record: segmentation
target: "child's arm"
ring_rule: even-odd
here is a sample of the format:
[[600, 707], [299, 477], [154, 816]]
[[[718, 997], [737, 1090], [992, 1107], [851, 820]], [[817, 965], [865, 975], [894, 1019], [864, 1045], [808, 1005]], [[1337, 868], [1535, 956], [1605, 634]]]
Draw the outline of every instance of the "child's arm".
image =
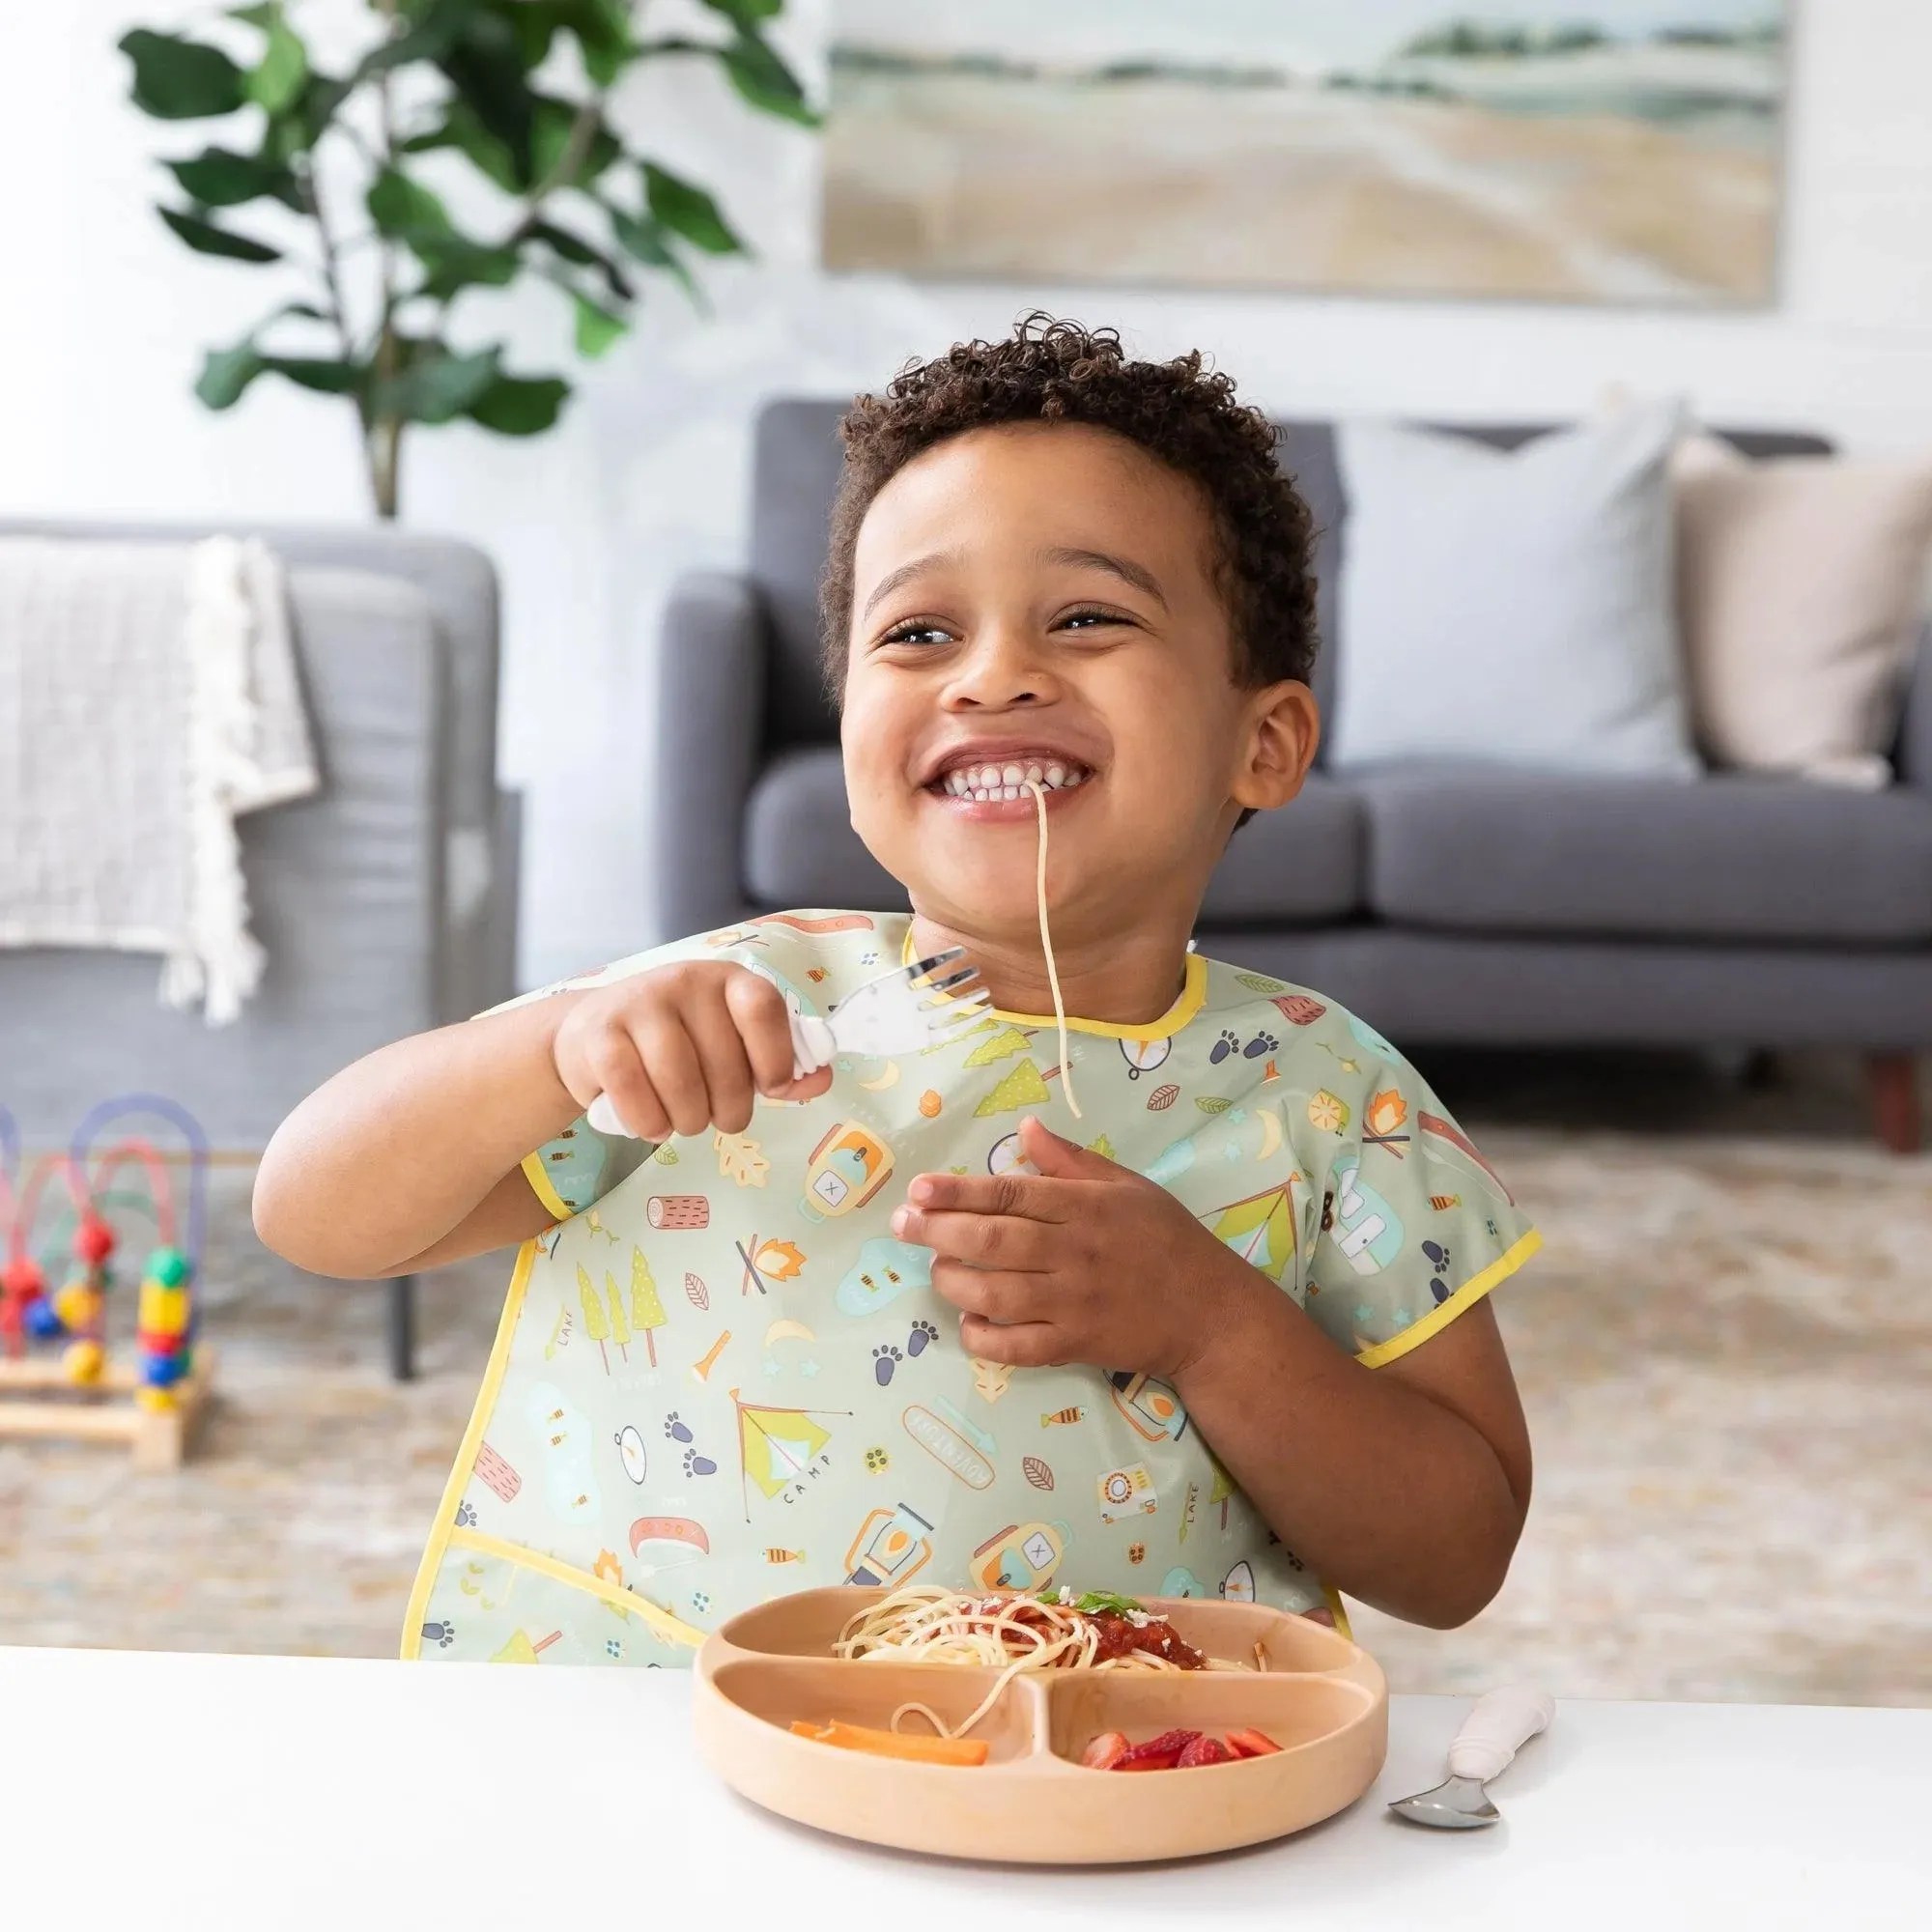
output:
[[275, 1133], [258, 1174], [253, 1204], [257, 1232], [269, 1247], [312, 1272], [353, 1278], [391, 1276], [514, 1243], [541, 1232], [552, 1221], [519, 1169], [525, 1156], [566, 1127], [599, 1093], [610, 1093], [625, 1124], [645, 1141], [749, 1125], [755, 1096], [806, 1100], [826, 1090], [830, 1067], [796, 1082], [783, 997], [770, 981], [733, 963], [707, 961], [673, 964], [605, 986], [562, 993], [397, 1042], [355, 1062], [301, 1103]]
[[970, 1354], [1032, 1367], [1073, 1360], [1157, 1375], [1173, 1383], [1205, 1439], [1282, 1540], [1332, 1584], [1412, 1622], [1447, 1627], [1471, 1618], [1500, 1587], [1527, 1511], [1530, 1449], [1512, 1377], [1492, 1314], [1483, 1302], [1386, 1368], [1367, 1369], [1337, 1348], [1290, 1297], [1214, 1237], [1162, 1188], [1026, 1122], [1024, 1147], [1041, 1178], [919, 1176], [894, 1226], [900, 1238], [935, 1247], [934, 1288], [963, 1310], [962, 1342]]

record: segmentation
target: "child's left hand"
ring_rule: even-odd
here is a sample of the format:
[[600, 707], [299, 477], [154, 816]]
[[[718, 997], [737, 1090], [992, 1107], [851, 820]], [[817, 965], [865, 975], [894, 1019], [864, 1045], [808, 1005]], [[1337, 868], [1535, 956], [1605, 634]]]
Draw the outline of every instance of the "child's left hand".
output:
[[1022, 1150], [1039, 1173], [988, 1176], [921, 1175], [892, 1222], [898, 1238], [934, 1249], [933, 1288], [962, 1311], [961, 1340], [969, 1355], [1031, 1368], [1075, 1362], [1177, 1378], [1197, 1359], [1255, 1275], [1168, 1192], [1130, 1170], [1068, 1143], [1030, 1117], [1020, 1126]]

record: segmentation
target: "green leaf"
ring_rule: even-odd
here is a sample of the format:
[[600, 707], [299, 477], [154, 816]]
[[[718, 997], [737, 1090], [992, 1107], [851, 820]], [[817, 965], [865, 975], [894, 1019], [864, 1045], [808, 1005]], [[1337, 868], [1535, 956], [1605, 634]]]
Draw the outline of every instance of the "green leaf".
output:
[[681, 282], [694, 303], [702, 306], [702, 295], [687, 265], [672, 251], [662, 229], [650, 216], [637, 217], [611, 206], [608, 211], [615, 236], [626, 251], [638, 261], [671, 273]]
[[571, 391], [568, 383], [558, 378], [520, 378], [499, 376], [469, 409], [469, 417], [482, 426], [501, 435], [526, 436], [540, 434], [552, 428]]
[[272, 356], [263, 356], [262, 367], [312, 391], [329, 394], [353, 393], [362, 385], [367, 372], [361, 365], [337, 359]]
[[249, 15], [267, 15], [254, 21], [266, 31], [268, 43], [262, 59], [247, 76], [243, 87], [249, 99], [275, 116], [298, 99], [310, 76], [305, 44], [288, 24], [281, 5], [246, 9]]
[[216, 412], [234, 407], [265, 366], [252, 342], [248, 341], [227, 350], [210, 351], [205, 357], [201, 373], [195, 384], [195, 394], [206, 407]]
[[742, 253], [742, 242], [724, 220], [708, 191], [676, 176], [649, 161], [643, 167], [647, 202], [652, 217], [696, 247], [713, 254]]
[[558, 177], [569, 150], [580, 108], [574, 103], [549, 97], [536, 97], [531, 134], [532, 166], [535, 180], [552, 189], [570, 186], [585, 186], [599, 179], [623, 155], [623, 147], [599, 116], [582, 152], [567, 175]]
[[419, 60], [438, 61], [444, 57], [460, 39], [470, 10], [469, 0], [432, 0], [416, 21], [371, 51], [358, 65], [355, 77], [358, 81]]
[[271, 263], [282, 259], [282, 251], [214, 225], [186, 213], [162, 207], [158, 211], [162, 218], [190, 248], [207, 255], [254, 264]]
[[526, 173], [520, 172], [519, 163], [509, 147], [487, 129], [472, 108], [459, 99], [451, 103], [442, 126], [405, 142], [405, 151], [414, 153], [455, 148], [498, 187], [511, 194], [523, 193], [531, 185]]
[[755, 29], [758, 23], [778, 16], [782, 11], [783, 0], [702, 0], [705, 6], [731, 20], [742, 29]]
[[124, 36], [117, 46], [131, 61], [134, 71], [132, 99], [145, 112], [161, 119], [195, 119], [228, 114], [246, 104], [242, 71], [223, 51], [177, 36], [137, 29]]
[[270, 196], [298, 211], [302, 207], [294, 173], [282, 162], [264, 156], [249, 156], [212, 146], [196, 156], [165, 163], [185, 191], [203, 207], [228, 207]]
[[376, 384], [369, 397], [369, 413], [376, 418], [395, 417], [429, 424], [442, 424], [469, 412], [497, 379], [500, 348], [496, 346], [466, 355], [453, 355], [439, 343], [412, 344], [411, 360], [399, 375]]
[[821, 119], [808, 103], [802, 87], [785, 63], [768, 43], [754, 32], [741, 29], [738, 40], [718, 50], [718, 56], [738, 94], [754, 108], [815, 128]]
[[384, 168], [368, 189], [365, 205], [380, 233], [391, 238], [408, 240], [417, 235], [441, 236], [455, 233], [446, 210], [438, 196], [395, 168]]
[[605, 90], [613, 84], [636, 52], [627, 0], [559, 0], [557, 11], [560, 19], [577, 40], [586, 73], [594, 85]]
[[447, 302], [468, 287], [504, 287], [514, 280], [523, 261], [515, 246], [489, 247], [455, 236], [446, 241], [420, 235], [412, 240], [412, 248], [425, 269], [425, 280], [412, 293], [436, 300]]
[[571, 291], [576, 316], [575, 341], [578, 352], [586, 358], [595, 359], [602, 356], [628, 332], [630, 325], [626, 319], [600, 306], [575, 291]]
[[264, 153], [285, 161], [312, 150], [321, 139], [340, 106], [352, 92], [351, 82], [311, 72], [298, 97], [270, 118], [263, 145]]
[[593, 267], [602, 270], [610, 294], [619, 300], [629, 300], [635, 292], [632, 285], [616, 262], [603, 251], [587, 243], [580, 237], [551, 222], [539, 219], [526, 222], [521, 232], [529, 239], [543, 242], [563, 261], [579, 267]]
[[456, 44], [436, 63], [483, 128], [509, 151], [519, 187], [528, 185], [532, 179], [532, 130], [536, 99], [529, 85], [513, 30], [507, 23], [491, 15], [471, 13]]

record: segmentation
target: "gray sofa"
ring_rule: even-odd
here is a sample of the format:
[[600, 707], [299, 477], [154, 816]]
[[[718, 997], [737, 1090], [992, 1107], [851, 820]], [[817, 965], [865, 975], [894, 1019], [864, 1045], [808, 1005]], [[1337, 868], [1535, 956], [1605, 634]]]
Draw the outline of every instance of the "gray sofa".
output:
[[[59, 1145], [95, 1101], [131, 1089], [161, 1093], [190, 1109], [219, 1148], [258, 1151], [296, 1101], [347, 1062], [397, 1037], [469, 1015], [514, 991], [519, 845], [518, 799], [497, 785], [497, 592], [489, 559], [464, 544], [385, 530], [260, 529], [289, 567], [294, 632], [324, 782], [318, 796], [240, 821], [254, 929], [270, 955], [262, 986], [237, 1024], [217, 1030], [158, 1005], [156, 956], [45, 949], [0, 952], [0, 1094], [31, 1143]], [[190, 540], [205, 529], [10, 522], [0, 534]], [[391, 1345], [399, 1374], [409, 1371], [411, 1294], [407, 1280], [392, 1291]]]
[[[1901, 782], [1878, 795], [1759, 776], [1715, 772], [1694, 784], [1531, 775], [1504, 769], [1394, 769], [1338, 776], [1320, 764], [1293, 805], [1255, 821], [1234, 839], [1202, 909], [1203, 949], [1327, 991], [1405, 1044], [1603, 1045], [1771, 1049], [1807, 1044], [1855, 1048], [1869, 1056], [1879, 1132], [1894, 1148], [1918, 1145], [1914, 1057], [1932, 1045], [1932, 646], [1921, 650], [1896, 752]], [[743, 575], [696, 574], [680, 582], [668, 606], [660, 672], [661, 754], [650, 818], [659, 838], [661, 927], [684, 934], [786, 905], [904, 906], [904, 895], [865, 850], [847, 821], [834, 714], [819, 680], [815, 595], [840, 458], [835, 403], [783, 399], [767, 405], [756, 425], [750, 566]], [[1326, 709], [1349, 644], [1337, 623], [1337, 584], [1349, 526], [1330, 425], [1284, 424], [1282, 459], [1316, 513], [1323, 649], [1315, 684]], [[1815, 437], [1737, 432], [1730, 439], [1751, 455], [1827, 451]], [[1540, 431], [1501, 426], [1467, 432], [1509, 448]]]

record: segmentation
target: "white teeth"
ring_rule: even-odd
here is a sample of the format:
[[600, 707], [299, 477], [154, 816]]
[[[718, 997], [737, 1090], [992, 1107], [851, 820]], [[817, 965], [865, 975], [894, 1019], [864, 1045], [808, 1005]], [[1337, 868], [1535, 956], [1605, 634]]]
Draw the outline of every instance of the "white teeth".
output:
[[1008, 787], [1016, 787], [1021, 781], [1023, 775], [1020, 767], [1016, 764], [1008, 764], [1003, 768], [1001, 779], [1004, 785]]
[[1083, 775], [1076, 771], [1067, 773], [1064, 782], [1065, 788], [1072, 788], [1078, 786], [1083, 781]]
[[1043, 781], [1042, 768], [1037, 763], [1031, 763], [1026, 767], [1025, 781], [1031, 783], [1037, 784]]
[[1044, 773], [1044, 782], [1050, 787], [1059, 787], [1065, 782], [1066, 776], [1065, 767], [1057, 763], [1049, 766]]

